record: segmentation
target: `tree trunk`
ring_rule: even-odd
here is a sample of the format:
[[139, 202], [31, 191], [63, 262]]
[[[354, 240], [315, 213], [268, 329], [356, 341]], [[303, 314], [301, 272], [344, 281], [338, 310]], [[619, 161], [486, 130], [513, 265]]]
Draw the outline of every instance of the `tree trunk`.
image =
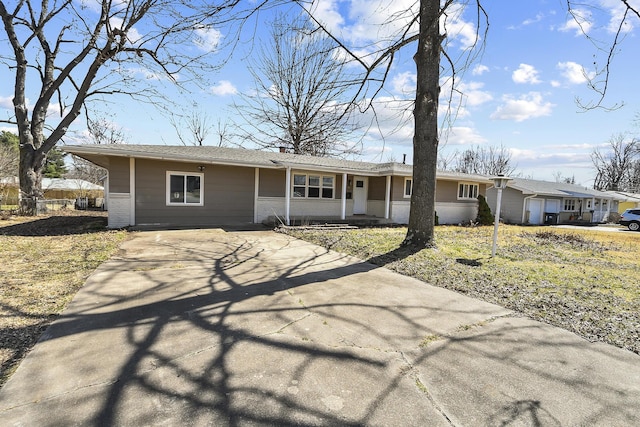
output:
[[420, 24], [418, 49], [414, 59], [416, 63], [417, 77], [416, 99], [414, 109], [414, 116], [415, 126], [413, 144], [413, 182], [408, 229], [403, 245], [418, 247], [434, 247], [435, 205], [435, 192], [438, 143], [438, 112], [441, 42], [439, 27], [440, 4], [439, 0], [420, 0]]
[[20, 188], [20, 212], [24, 215], [37, 215], [37, 200], [43, 197], [42, 188], [42, 173], [45, 161], [45, 156], [39, 151], [29, 144], [21, 145], [20, 152], [19, 172]]

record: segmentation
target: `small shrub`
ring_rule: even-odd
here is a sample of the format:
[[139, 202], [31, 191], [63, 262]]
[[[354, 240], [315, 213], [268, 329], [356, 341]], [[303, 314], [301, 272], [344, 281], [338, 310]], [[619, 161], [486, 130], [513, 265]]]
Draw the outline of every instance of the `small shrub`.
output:
[[478, 215], [476, 219], [476, 223], [480, 225], [494, 225], [494, 218], [485, 197], [482, 195], [478, 195], [479, 206], [478, 207]]

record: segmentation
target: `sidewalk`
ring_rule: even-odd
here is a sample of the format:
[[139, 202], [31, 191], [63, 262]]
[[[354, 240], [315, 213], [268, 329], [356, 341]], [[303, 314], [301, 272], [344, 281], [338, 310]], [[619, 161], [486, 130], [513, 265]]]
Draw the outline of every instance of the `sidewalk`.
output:
[[609, 345], [588, 342], [564, 330], [524, 318], [508, 310], [435, 287], [289, 237], [268, 231], [226, 232], [220, 230], [142, 231], [124, 245], [122, 255], [103, 264], [90, 278], [61, 317], [49, 329], [0, 392], [0, 426], [120, 425], [259, 426], [263, 425], [344, 426], [635, 426], [640, 425], [640, 356]]

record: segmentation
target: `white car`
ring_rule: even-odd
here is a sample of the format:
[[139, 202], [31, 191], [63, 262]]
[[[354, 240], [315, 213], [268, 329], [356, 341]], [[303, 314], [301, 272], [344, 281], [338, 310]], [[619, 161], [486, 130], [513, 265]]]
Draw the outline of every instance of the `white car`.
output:
[[628, 209], [623, 212], [618, 223], [624, 226], [627, 226], [629, 230], [634, 231], [640, 231], [640, 209], [635, 209]]

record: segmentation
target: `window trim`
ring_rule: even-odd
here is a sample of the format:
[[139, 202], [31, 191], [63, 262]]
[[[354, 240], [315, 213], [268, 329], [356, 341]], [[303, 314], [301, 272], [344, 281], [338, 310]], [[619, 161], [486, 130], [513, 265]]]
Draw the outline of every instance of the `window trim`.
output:
[[[326, 174], [310, 172], [292, 172], [291, 187], [291, 200], [300, 200], [304, 199], [309, 200], [335, 200], [336, 190], [336, 174]], [[296, 196], [295, 187], [303, 187], [303, 185], [295, 185], [295, 176], [305, 176], [304, 191], [304, 196]], [[318, 189], [318, 197], [309, 197], [309, 191], [310, 188]], [[319, 181], [318, 186], [314, 185], [310, 185], [310, 177], [318, 177]], [[323, 197], [324, 189], [331, 189], [332, 197]], [[324, 185], [324, 178], [331, 178], [332, 183], [331, 187]]]
[[[576, 198], [563, 198], [562, 206], [562, 210], [565, 212], [576, 212], [578, 211], [577, 206], [578, 208], [578, 199]], [[567, 202], [571, 202], [572, 206], [570, 207], [573, 209], [567, 209]]]
[[[476, 182], [472, 182], [460, 181], [458, 183], [456, 195], [458, 200], [476, 200], [479, 194], [479, 184]], [[471, 188], [475, 188], [474, 195], [473, 197], [469, 196], [470, 192], [471, 192]], [[461, 187], [462, 185], [462, 197], [461, 194]]]
[[[403, 192], [403, 197], [406, 198], [410, 198], [412, 195], [413, 184], [413, 180], [412, 177], [405, 177], [404, 179]], [[407, 184], [409, 181], [409, 194], [407, 194]]]
[[[166, 171], [166, 186], [165, 190], [166, 196], [166, 206], [204, 206], [204, 173], [193, 172], [177, 171]], [[200, 201], [197, 203], [190, 203], [185, 201], [181, 202], [171, 202], [171, 176], [181, 176], [185, 178], [185, 186], [187, 181], [186, 177], [193, 176], [200, 178]], [[186, 197], [186, 190], [185, 195]]]

